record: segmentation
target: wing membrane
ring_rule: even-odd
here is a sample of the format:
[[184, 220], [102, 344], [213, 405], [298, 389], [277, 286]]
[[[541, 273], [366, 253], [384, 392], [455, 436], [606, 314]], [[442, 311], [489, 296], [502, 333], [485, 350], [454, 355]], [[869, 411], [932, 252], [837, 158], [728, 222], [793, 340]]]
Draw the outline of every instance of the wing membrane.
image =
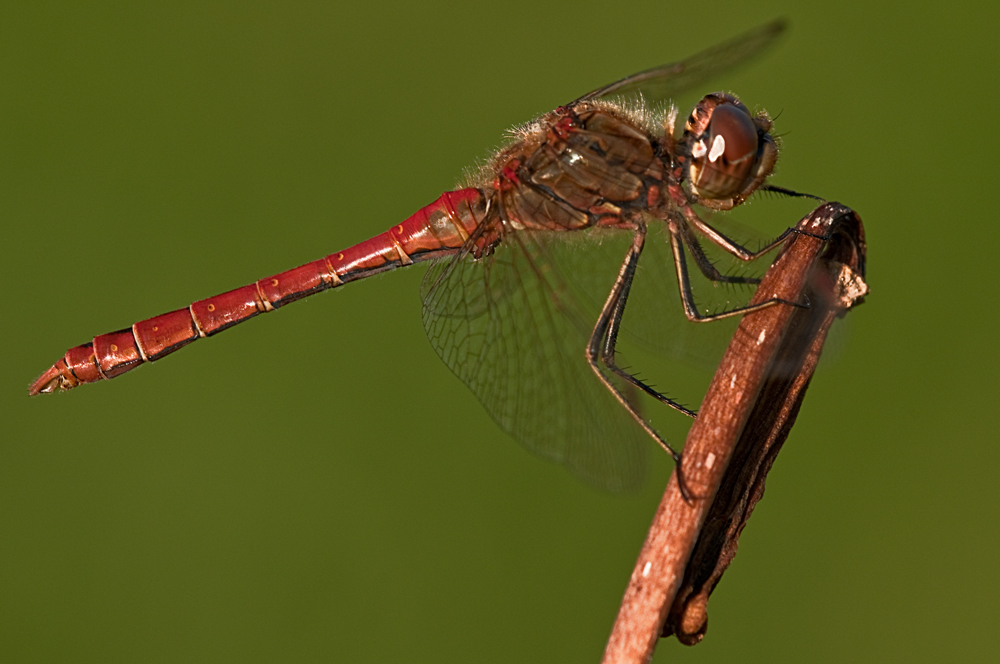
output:
[[594, 265], [586, 285], [570, 283], [556, 254], [589, 250], [567, 240], [566, 233], [521, 231], [508, 234], [492, 255], [477, 261], [467, 254], [434, 263], [423, 280], [423, 322], [429, 339], [441, 358], [472, 391], [497, 423], [533, 453], [560, 462], [589, 483], [611, 490], [633, 489], [642, 479], [646, 456], [653, 442], [599, 381], [585, 360], [584, 351], [600, 306], [578, 296], [579, 289], [601, 289], [608, 295], [619, 265]]
[[580, 98], [577, 102], [617, 96], [624, 97], [641, 95], [648, 103], [665, 101], [706, 81], [760, 54], [782, 34], [786, 27], [786, 21], [779, 19], [758, 27], [731, 40], [706, 50], [680, 62], [664, 65], [643, 71], [597, 89]]

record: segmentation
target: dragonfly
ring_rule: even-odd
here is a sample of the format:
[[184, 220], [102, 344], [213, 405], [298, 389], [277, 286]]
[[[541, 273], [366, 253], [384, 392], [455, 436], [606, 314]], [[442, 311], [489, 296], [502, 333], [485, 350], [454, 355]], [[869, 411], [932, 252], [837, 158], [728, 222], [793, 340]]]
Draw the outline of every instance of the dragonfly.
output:
[[[685, 319], [694, 323], [706, 323], [788, 303], [776, 300], [709, 313], [697, 307], [688, 260], [712, 283], [755, 285], [757, 278], [722, 273], [704, 251], [712, 245], [746, 263], [782, 245], [790, 231], [751, 251], [702, 218], [707, 214], [733, 209], [761, 190], [797, 197], [803, 195], [768, 183], [779, 152], [770, 117], [763, 111], [752, 113], [735, 95], [719, 92], [706, 95], [691, 111], [679, 136], [675, 130], [678, 114], [672, 103], [660, 116], [650, 109], [763, 51], [784, 31], [784, 22], [774, 21], [680, 62], [646, 70], [592, 91], [521, 126], [466, 185], [446, 193], [381, 234], [301, 266], [143, 321], [72, 348], [29, 387], [30, 395], [67, 390], [83, 384], [115, 378], [143, 364], [156, 361], [194, 341], [316, 293], [419, 262], [431, 262], [421, 286], [423, 324], [431, 344], [447, 366], [469, 387], [498, 425], [534, 453], [562, 463], [584, 480], [610, 490], [634, 488], [641, 479], [651, 438], [679, 463], [681, 453], [658, 433], [640, 411], [636, 395], [642, 393], [687, 417], [697, 413], [653, 387], [621, 364], [616, 350], [628, 303], [646, 244], [669, 248], [662, 261], [678, 289]], [[605, 236], [624, 238], [624, 248], [601, 283], [588, 257], [587, 245], [603, 245]]]

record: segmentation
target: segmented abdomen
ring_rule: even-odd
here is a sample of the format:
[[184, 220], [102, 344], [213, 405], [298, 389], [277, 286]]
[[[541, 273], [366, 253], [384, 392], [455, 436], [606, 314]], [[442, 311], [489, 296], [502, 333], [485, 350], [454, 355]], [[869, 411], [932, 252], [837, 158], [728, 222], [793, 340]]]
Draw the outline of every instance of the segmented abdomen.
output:
[[147, 361], [155, 361], [201, 337], [210, 336], [246, 320], [312, 294], [378, 273], [458, 251], [486, 216], [486, 199], [483, 190], [470, 188], [445, 193], [398, 225], [368, 240], [320, 259], [228, 292], [195, 302], [188, 307], [138, 322], [129, 328], [95, 337], [92, 342], [72, 348], [30, 386], [30, 394], [70, 389], [81, 384], [116, 377]]

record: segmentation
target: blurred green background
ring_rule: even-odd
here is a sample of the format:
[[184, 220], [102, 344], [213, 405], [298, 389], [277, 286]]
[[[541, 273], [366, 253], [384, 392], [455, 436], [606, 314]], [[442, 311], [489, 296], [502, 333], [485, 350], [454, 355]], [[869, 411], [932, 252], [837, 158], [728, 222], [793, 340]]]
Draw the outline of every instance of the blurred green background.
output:
[[[21, 3], [0, 10], [0, 273], [6, 286], [0, 342], [0, 650], [7, 662], [108, 661], [597, 662], [671, 465], [659, 458], [642, 493], [625, 497], [598, 493], [555, 465], [534, 459], [500, 431], [427, 345], [420, 320], [418, 267], [298, 303], [115, 381], [56, 396], [28, 399], [26, 385], [73, 344], [315, 258], [378, 233], [436, 197], [500, 140], [503, 130], [622, 75], [691, 54], [777, 15], [791, 18], [792, 32], [766, 58], [707, 87], [731, 89], [776, 113], [785, 148], [775, 183], [849, 203], [868, 224], [870, 299], [850, 315], [833, 362], [822, 365], [734, 561], [712, 598], [708, 638], [694, 649], [663, 640], [654, 661], [981, 661], [997, 656], [993, 633], [1000, 615], [998, 437], [995, 255], [1000, 241], [992, 192], [997, 189], [997, 10], [982, 3], [845, 3], [802, 10], [800, 3], [536, 2], [405, 4], [374, 1], [351, 7], [317, 3]], [[770, 221], [778, 230], [797, 218]]]

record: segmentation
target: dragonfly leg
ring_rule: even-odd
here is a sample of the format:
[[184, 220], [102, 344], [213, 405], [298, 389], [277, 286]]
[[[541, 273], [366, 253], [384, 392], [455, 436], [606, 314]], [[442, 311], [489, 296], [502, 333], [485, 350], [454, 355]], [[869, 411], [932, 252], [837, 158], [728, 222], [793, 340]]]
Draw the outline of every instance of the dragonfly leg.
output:
[[[586, 358], [593, 371], [616, 399], [651, 437], [671, 455], [680, 471], [681, 454], [675, 450], [655, 431], [621, 392], [601, 370], [599, 360], [604, 361], [606, 352], [613, 354], [615, 341], [607, 341], [609, 336], [616, 337], [621, 317], [624, 312], [625, 302], [645, 240], [646, 228], [644, 224], [639, 224], [636, 229], [632, 244], [623, 262], [622, 267], [596, 323], [585, 352]], [[688, 414], [693, 415], [690, 411], [662, 396], [622, 370], [615, 368], [613, 371], [624, 379], [655, 397], [659, 398], [669, 405]]]
[[[699, 314], [696, 307], [685, 257], [684, 246], [688, 246], [697, 263], [699, 255], [711, 270], [717, 272], [704, 256], [693, 237], [689, 239], [692, 244], [688, 244], [682, 223], [672, 223], [668, 225], [670, 233], [670, 242], [674, 260], [680, 294], [685, 315], [691, 322], [709, 322], [746, 314], [781, 304], [799, 307], [808, 307], [808, 304], [801, 304], [775, 298], [753, 305], [738, 307], [715, 314]], [[767, 247], [753, 255], [755, 256], [770, 250], [782, 242], [793, 231], [789, 229]], [[704, 273], [706, 268], [699, 263], [700, 267]], [[711, 277], [706, 271], [706, 276]]]
[[[685, 206], [683, 210], [685, 218], [689, 224], [705, 235], [712, 242], [729, 253], [744, 261], [753, 261], [784, 243], [790, 235], [794, 234], [817, 237], [826, 241], [830, 238], [815, 235], [795, 228], [788, 228], [777, 237], [765, 246], [755, 251], [750, 251], [732, 240], [702, 220], [690, 206]], [[801, 193], [772, 185], [764, 185], [760, 191], [769, 191], [792, 197], [812, 198], [818, 201], [825, 202], [822, 198], [814, 195]], [[685, 239], [688, 246], [697, 245], [695, 238], [689, 233]], [[705, 264], [715, 273], [719, 274], [707, 259], [700, 252]], [[706, 272], [703, 263], [699, 261], [699, 266], [709, 279], [717, 280]], [[759, 279], [751, 281], [759, 284]]]
[[[690, 417], [695, 417], [697, 413], [661, 393], [632, 374], [621, 368], [616, 363], [616, 347], [618, 334], [634, 276], [634, 270], [628, 272], [623, 280], [623, 286], [613, 305], [608, 325], [603, 337], [603, 343], [600, 354], [601, 361], [608, 370], [662, 403]], [[601, 338], [592, 338], [591, 343], [601, 341]]]
[[684, 205], [683, 210], [684, 218], [692, 227], [701, 233], [714, 244], [739, 259], [748, 262], [753, 261], [784, 243], [789, 236], [795, 231], [790, 227], [765, 246], [755, 251], [751, 251], [732, 240], [702, 220], [690, 206]]
[[739, 284], [759, 284], [761, 279], [754, 277], [748, 277], [722, 274], [708, 258], [688, 224], [678, 222], [679, 232], [684, 245], [688, 248], [695, 263], [704, 276], [710, 280], [715, 282]]

